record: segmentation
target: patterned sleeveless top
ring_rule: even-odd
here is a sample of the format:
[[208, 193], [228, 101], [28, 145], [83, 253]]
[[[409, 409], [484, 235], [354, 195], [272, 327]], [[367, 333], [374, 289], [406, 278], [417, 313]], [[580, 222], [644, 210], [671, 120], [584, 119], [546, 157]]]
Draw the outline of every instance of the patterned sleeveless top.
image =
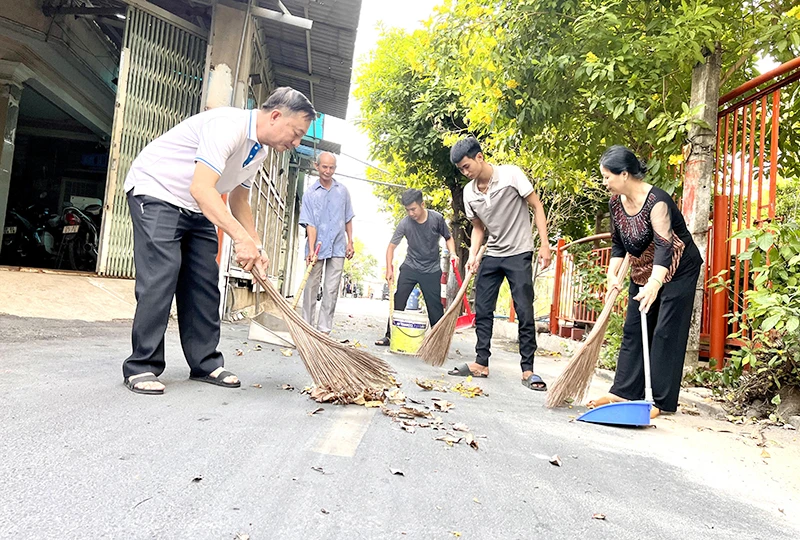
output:
[[[644, 285], [651, 276], [654, 264], [668, 268], [668, 272], [664, 281], [669, 283], [678, 272], [684, 258], [684, 254], [691, 255], [692, 263], [700, 260], [699, 253], [687, 228], [683, 217], [674, 201], [666, 192], [656, 187], [652, 187], [640, 211], [634, 215], [629, 215], [625, 209], [619, 195], [612, 196], [609, 202], [612, 238], [612, 257], [624, 257], [627, 252], [631, 255], [631, 280], [639, 286]], [[687, 254], [687, 246], [691, 247]]]

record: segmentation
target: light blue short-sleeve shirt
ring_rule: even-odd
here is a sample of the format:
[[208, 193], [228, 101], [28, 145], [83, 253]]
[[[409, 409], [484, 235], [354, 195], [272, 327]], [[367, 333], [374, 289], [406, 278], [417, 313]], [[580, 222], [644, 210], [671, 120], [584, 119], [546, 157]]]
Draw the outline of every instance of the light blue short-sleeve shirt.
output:
[[[354, 215], [350, 196], [346, 187], [334, 179], [330, 189], [325, 189], [317, 179], [306, 191], [303, 197], [299, 221], [300, 225], [316, 227], [317, 233], [317, 242], [322, 242], [318, 258], [345, 257], [347, 243], [345, 225], [353, 219]], [[306, 243], [306, 256], [308, 253], [308, 247]]]

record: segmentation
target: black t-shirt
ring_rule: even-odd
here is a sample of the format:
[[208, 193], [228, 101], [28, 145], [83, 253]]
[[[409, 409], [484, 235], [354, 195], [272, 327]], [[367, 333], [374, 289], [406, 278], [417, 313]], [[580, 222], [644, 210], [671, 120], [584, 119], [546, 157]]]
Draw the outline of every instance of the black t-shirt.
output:
[[432, 273], [440, 271], [439, 254], [439, 238], [443, 237], [447, 241], [451, 236], [442, 214], [428, 209], [426, 222], [420, 224], [407, 216], [401, 220], [391, 240], [391, 244], [398, 245], [404, 236], [407, 240], [408, 246], [407, 255], [403, 266], [422, 273]]

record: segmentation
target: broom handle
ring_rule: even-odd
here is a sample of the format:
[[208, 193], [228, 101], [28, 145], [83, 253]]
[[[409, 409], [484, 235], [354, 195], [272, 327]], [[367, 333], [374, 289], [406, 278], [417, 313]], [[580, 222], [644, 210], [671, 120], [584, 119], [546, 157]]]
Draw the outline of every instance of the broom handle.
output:
[[[463, 298], [469, 285], [471, 279], [474, 274], [472, 271], [468, 271], [457, 294], [456, 298]], [[478, 262], [480, 263], [486, 250], [486, 243], [480, 249], [477, 256]]]
[[305, 287], [311, 273], [317, 261], [317, 257], [321, 246], [321, 242], [318, 242], [312, 258], [311, 263], [307, 267], [305, 272], [304, 277], [295, 295], [291, 305], [292, 310], [296, 309], [299, 302], [300, 297]]
[[394, 273], [393, 271], [392, 279], [388, 280], [389, 291], [390, 313], [390, 334], [391, 332], [391, 327], [393, 324], [393, 316], [395, 307], [394, 296], [393, 286], [394, 278]]
[[[462, 278], [459, 271], [454, 259], [452, 259], [451, 264], [459, 286], [460, 287], [463, 285]], [[471, 315], [471, 310], [466, 296], [465, 294], [462, 300], [465, 308], [466, 315]]]
[[640, 313], [642, 336], [642, 342], [644, 365], [645, 387], [645, 401], [652, 403], [654, 402], [651, 382], [651, 370], [649, 346], [647, 317], [645, 313], [641, 312]]

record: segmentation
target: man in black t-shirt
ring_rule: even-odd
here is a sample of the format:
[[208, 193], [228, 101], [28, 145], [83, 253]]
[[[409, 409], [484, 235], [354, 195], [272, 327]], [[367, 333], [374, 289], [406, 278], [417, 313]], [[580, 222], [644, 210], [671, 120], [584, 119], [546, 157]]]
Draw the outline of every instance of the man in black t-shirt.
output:
[[[393, 266], [393, 258], [395, 249], [402, 239], [406, 238], [408, 245], [407, 257], [400, 268], [394, 300], [396, 310], [403, 310], [415, 284], [419, 285], [425, 300], [431, 327], [443, 316], [444, 311], [440, 296], [442, 273], [439, 260], [439, 240], [442, 236], [446, 241], [447, 248], [455, 259], [455, 244], [443, 217], [440, 213], [425, 208], [421, 190], [409, 189], [402, 194], [401, 200], [408, 215], [401, 220], [391, 240], [386, 253], [386, 280], [391, 283], [394, 277]], [[374, 343], [384, 347], [390, 345], [390, 328], [388, 323], [385, 336]]]

